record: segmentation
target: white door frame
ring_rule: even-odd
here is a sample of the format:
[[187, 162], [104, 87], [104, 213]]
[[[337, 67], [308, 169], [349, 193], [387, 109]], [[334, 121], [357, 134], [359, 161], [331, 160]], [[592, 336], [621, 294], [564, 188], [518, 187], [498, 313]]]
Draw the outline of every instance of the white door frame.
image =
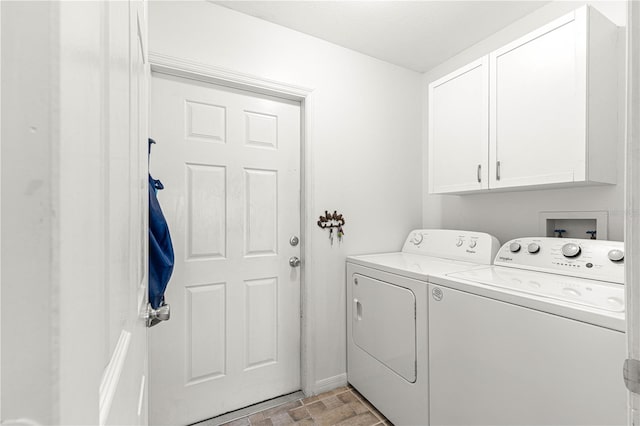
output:
[[[625, 271], [628, 351], [627, 357], [631, 359], [640, 360], [640, 208], [640, 54], [640, 1], [629, 1], [627, 12], [626, 91], [626, 159], [625, 188], [625, 233], [626, 267]], [[640, 395], [629, 392], [629, 414], [628, 423], [634, 425], [640, 424]]]
[[313, 162], [311, 133], [314, 100], [313, 89], [289, 84], [231, 70], [169, 56], [150, 51], [148, 56], [152, 73], [166, 74], [276, 97], [301, 102], [301, 213], [301, 277], [300, 281], [301, 289], [301, 369], [300, 374], [302, 391], [307, 395], [313, 395], [315, 391], [315, 341], [313, 333], [315, 319], [313, 307], [314, 294], [310, 279], [313, 274], [314, 266], [310, 258], [305, 255], [311, 251], [312, 226], [316, 224], [309, 220], [309, 212], [315, 211], [313, 203]]

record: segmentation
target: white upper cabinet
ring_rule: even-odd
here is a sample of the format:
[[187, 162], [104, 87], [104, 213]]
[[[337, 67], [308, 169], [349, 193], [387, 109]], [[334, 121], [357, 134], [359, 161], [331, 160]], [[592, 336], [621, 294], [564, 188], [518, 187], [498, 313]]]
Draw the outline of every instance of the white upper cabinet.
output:
[[[440, 80], [431, 84], [429, 122], [430, 130], [430, 193], [459, 193], [485, 189], [526, 189], [557, 186], [616, 183], [617, 119], [617, 27], [593, 8], [585, 6], [491, 53], [488, 58], [488, 88], [489, 98], [484, 111], [477, 111], [473, 120], [442, 100], [436, 85]], [[486, 120], [488, 125], [487, 144], [488, 167], [481, 167], [489, 173], [476, 187], [462, 187], [458, 176], [451, 177], [478, 149], [478, 137], [468, 137], [453, 144], [449, 139], [452, 133], [462, 135], [462, 130], [450, 131], [444, 134], [437, 128], [476, 127], [476, 120]], [[487, 83], [479, 78], [474, 89], [466, 88], [467, 96], [484, 91]], [[459, 108], [468, 113], [464, 95], [459, 95]], [[460, 157], [464, 158], [462, 164], [456, 164]]]
[[488, 57], [484, 57], [432, 83], [429, 87], [429, 159], [430, 193], [440, 193], [470, 191], [488, 188], [488, 116], [489, 86]]
[[615, 183], [617, 134], [616, 95], [617, 90], [616, 59], [616, 27], [592, 8], [583, 7], [490, 54], [490, 163], [496, 171], [490, 175], [490, 188], [497, 188], [577, 182], [588, 183]]

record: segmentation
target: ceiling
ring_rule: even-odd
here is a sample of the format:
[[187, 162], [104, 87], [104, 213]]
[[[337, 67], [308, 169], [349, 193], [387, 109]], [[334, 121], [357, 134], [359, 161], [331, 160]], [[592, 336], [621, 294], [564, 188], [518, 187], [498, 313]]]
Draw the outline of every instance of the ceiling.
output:
[[550, 1], [532, 1], [349, 1], [213, 1], [213, 3], [305, 33], [385, 61], [420, 72], [429, 70]]

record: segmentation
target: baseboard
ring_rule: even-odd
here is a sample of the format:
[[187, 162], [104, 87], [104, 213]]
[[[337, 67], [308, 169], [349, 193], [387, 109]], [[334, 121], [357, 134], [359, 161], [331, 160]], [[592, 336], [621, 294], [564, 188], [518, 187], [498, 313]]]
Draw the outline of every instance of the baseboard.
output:
[[338, 375], [316, 381], [315, 385], [314, 394], [318, 394], [332, 390], [341, 386], [347, 385], [347, 373], [343, 373]]

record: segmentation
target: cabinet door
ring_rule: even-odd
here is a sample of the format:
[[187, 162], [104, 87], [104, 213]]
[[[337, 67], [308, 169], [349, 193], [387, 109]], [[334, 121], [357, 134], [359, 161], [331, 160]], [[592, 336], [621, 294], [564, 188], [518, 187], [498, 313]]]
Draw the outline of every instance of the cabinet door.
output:
[[490, 178], [490, 188], [496, 188], [580, 181], [585, 180], [586, 164], [586, 33], [586, 8], [582, 8], [490, 54], [490, 164], [493, 169]]
[[430, 84], [429, 91], [429, 193], [449, 193], [488, 189], [488, 82], [488, 56], [476, 61]]

